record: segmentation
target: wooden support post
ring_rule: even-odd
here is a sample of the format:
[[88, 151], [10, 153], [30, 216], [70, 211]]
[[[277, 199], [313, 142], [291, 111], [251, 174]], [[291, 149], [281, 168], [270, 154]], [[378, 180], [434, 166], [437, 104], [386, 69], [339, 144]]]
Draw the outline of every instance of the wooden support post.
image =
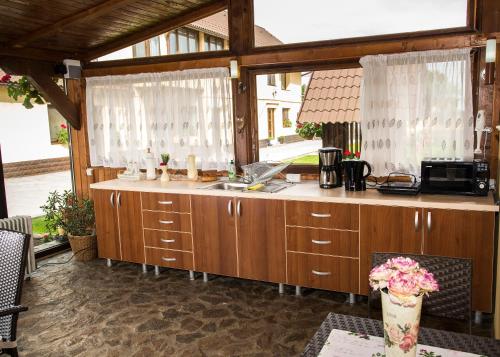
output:
[[79, 112], [74, 104], [68, 98], [61, 88], [53, 81], [54, 71], [54, 63], [29, 60], [11, 57], [0, 57], [0, 67], [11, 74], [22, 75], [26, 75], [37, 90], [41, 92], [45, 100], [51, 103], [59, 112], [71, 125], [75, 129], [80, 129], [80, 119]]

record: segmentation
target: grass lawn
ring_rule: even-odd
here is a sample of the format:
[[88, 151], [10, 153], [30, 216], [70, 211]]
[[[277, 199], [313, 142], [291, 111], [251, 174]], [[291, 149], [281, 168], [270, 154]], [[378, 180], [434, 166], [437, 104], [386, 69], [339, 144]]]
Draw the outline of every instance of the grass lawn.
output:
[[35, 217], [32, 219], [33, 233], [34, 234], [41, 234], [48, 233], [48, 229], [47, 229], [45, 220], [45, 216], [38, 216], [40, 217]]
[[308, 165], [319, 165], [319, 156], [316, 154], [307, 154], [309, 155], [305, 155], [298, 157], [292, 159], [284, 160], [284, 162], [293, 162], [293, 164]]

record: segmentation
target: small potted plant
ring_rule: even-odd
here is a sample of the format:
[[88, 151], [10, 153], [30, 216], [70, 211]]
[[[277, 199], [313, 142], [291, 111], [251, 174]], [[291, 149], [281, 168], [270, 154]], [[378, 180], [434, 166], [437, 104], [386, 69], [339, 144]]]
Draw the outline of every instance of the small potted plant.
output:
[[407, 357], [416, 356], [416, 350], [423, 296], [440, 289], [432, 273], [419, 266], [418, 262], [408, 258], [398, 257], [389, 260], [385, 263], [372, 269], [369, 276], [370, 287], [374, 290], [380, 290], [382, 301], [385, 353], [385, 357]]
[[94, 233], [95, 219], [93, 205], [92, 201], [85, 199], [80, 199], [71, 191], [65, 190], [62, 194], [56, 191], [50, 193], [48, 198], [46, 204], [41, 207], [45, 214], [48, 229], [52, 232], [62, 230], [67, 234], [70, 245], [77, 261], [88, 261], [97, 258], [97, 244], [96, 237]]
[[280, 144], [284, 144], [285, 140], [285, 136], [280, 136], [278, 137], [278, 141]]
[[321, 137], [322, 135], [322, 128], [321, 124], [317, 123], [305, 122], [303, 123], [297, 122], [296, 127], [296, 132], [299, 136], [303, 138], [303, 139], [310, 140], [314, 139], [316, 137]]
[[170, 157], [168, 153], [163, 153], [162, 155], [161, 153], [161, 158], [160, 169], [162, 170], [162, 174], [160, 178], [160, 181], [163, 182], [169, 182], [170, 180], [170, 178], [168, 172], [168, 164]]
[[361, 155], [361, 152], [359, 151], [352, 152], [349, 150], [345, 150], [343, 154], [343, 160], [359, 160]]
[[69, 141], [68, 129], [66, 124], [62, 123], [60, 124], [60, 128], [57, 134], [57, 142], [62, 145], [65, 146], [67, 146]]

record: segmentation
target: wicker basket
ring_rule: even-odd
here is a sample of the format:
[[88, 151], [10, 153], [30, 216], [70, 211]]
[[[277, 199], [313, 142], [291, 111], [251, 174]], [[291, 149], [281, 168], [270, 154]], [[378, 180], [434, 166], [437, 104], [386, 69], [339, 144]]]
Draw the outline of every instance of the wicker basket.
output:
[[84, 262], [85, 261], [89, 261], [97, 258], [97, 241], [95, 235], [81, 236], [73, 236], [68, 233], [68, 239], [72, 250], [75, 255], [75, 260]]

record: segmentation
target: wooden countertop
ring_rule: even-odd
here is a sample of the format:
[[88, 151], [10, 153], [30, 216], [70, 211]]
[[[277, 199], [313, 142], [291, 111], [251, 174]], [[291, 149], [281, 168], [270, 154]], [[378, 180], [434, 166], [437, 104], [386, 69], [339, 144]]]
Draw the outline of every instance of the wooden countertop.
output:
[[155, 192], [183, 194], [204, 195], [234, 197], [270, 199], [297, 200], [306, 201], [344, 203], [427, 208], [483, 211], [498, 212], [500, 207], [495, 204], [492, 192], [486, 197], [420, 194], [416, 196], [390, 195], [380, 193], [374, 189], [358, 192], [346, 192], [343, 187], [334, 189], [321, 189], [316, 181], [308, 181], [293, 185], [276, 193], [266, 193], [250, 191], [243, 192], [218, 190], [209, 190], [204, 188], [216, 182], [203, 182], [173, 181], [166, 183], [162, 183], [158, 180], [152, 181], [131, 181], [115, 179], [92, 184], [89, 186], [93, 189], [119, 190], [126, 191]]

